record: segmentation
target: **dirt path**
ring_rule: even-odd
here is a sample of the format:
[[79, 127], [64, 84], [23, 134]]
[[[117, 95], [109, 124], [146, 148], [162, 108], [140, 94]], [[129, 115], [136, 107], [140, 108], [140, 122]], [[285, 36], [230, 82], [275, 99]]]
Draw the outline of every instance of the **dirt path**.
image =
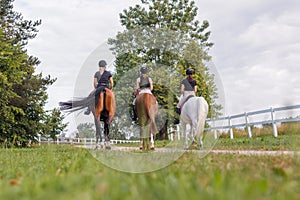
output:
[[[199, 153], [207, 153], [226, 154], [230, 154], [249, 155], [275, 155], [273, 156], [280, 155], [300, 155], [300, 151], [276, 151], [256, 150], [213, 150], [215, 149], [209, 150], [187, 150], [179, 149], [161, 148], [156, 148], [155, 151], [158, 152], [163, 152], [178, 151], [184, 153], [184, 152]], [[111, 148], [112, 146], [111, 150], [120, 151], [137, 151], [140, 150], [136, 147], [124, 147], [116, 146], [112, 145]], [[94, 145], [90, 145], [88, 146], [84, 146], [84, 148], [90, 149], [94, 149]]]

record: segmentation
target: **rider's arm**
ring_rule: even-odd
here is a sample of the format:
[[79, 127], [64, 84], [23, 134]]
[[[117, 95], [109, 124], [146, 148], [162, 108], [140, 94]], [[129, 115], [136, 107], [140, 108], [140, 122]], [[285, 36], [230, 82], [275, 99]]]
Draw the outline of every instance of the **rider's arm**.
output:
[[113, 79], [111, 76], [109, 79], [110, 85], [110, 89], [113, 89], [114, 84]]
[[136, 90], [137, 90], [141, 89], [139, 88], [140, 82], [140, 78], [137, 78], [136, 83]]
[[197, 92], [197, 85], [195, 85], [194, 89], [195, 95]]
[[150, 91], [154, 90], [153, 89], [153, 83], [151, 78], [149, 78], [150, 86]]
[[181, 90], [182, 96], [184, 94], [184, 90], [185, 88], [184, 84], [181, 84]]
[[97, 78], [94, 77], [94, 88], [96, 88], [98, 83]]

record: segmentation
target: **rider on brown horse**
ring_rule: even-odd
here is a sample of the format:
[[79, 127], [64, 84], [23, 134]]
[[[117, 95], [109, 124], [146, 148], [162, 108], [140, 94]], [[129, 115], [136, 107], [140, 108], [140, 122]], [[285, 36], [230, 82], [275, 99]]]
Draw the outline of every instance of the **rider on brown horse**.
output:
[[[136, 81], [135, 96], [137, 96], [138, 94], [147, 93], [152, 94], [153, 87], [153, 83], [151, 78], [148, 75], [148, 69], [146, 65], [142, 65], [140, 69], [140, 72], [141, 74], [139, 78], [138, 77]], [[137, 120], [137, 116], [135, 108], [135, 104], [136, 98], [135, 98], [132, 104], [133, 114], [132, 120], [135, 121]]]
[[[99, 66], [99, 70], [94, 74], [94, 78], [93, 83], [95, 89], [91, 92], [91, 94], [95, 93], [95, 94], [96, 99], [103, 90], [104, 91], [105, 88], [109, 88], [112, 89], [114, 85], [113, 79], [111, 73], [105, 69], [107, 64], [105, 60], [100, 60], [98, 64]], [[90, 113], [90, 109], [88, 108], [84, 113], [84, 114], [89, 115]], [[96, 100], [97, 103], [97, 98]]]

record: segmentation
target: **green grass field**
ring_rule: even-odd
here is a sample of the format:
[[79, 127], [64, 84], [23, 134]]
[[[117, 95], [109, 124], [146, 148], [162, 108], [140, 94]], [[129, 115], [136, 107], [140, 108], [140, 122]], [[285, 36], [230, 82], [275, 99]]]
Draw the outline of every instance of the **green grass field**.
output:
[[15, 199], [53, 199], [57, 200], [64, 199], [152, 199], [231, 199], [300, 199], [300, 157], [296, 155], [258, 156], [250, 156], [234, 154], [215, 154], [211, 153], [201, 159], [194, 153], [185, 153], [177, 160], [167, 167], [153, 172], [138, 174], [120, 172], [107, 167], [93, 157], [88, 150], [76, 147], [59, 145], [45, 145], [27, 149], [0, 149], [0, 200]]

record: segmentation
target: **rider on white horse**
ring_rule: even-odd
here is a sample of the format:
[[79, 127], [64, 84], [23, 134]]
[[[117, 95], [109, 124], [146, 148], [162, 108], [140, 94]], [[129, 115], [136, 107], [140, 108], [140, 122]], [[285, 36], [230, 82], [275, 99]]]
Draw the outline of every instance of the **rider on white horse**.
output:
[[190, 68], [189, 67], [186, 71], [186, 73], [187, 77], [181, 81], [181, 92], [182, 94], [178, 103], [176, 107], [176, 111], [179, 115], [181, 113], [181, 109], [183, 105], [186, 101], [189, 96], [196, 96], [197, 88], [197, 84], [196, 80], [192, 78], [193, 70]]

